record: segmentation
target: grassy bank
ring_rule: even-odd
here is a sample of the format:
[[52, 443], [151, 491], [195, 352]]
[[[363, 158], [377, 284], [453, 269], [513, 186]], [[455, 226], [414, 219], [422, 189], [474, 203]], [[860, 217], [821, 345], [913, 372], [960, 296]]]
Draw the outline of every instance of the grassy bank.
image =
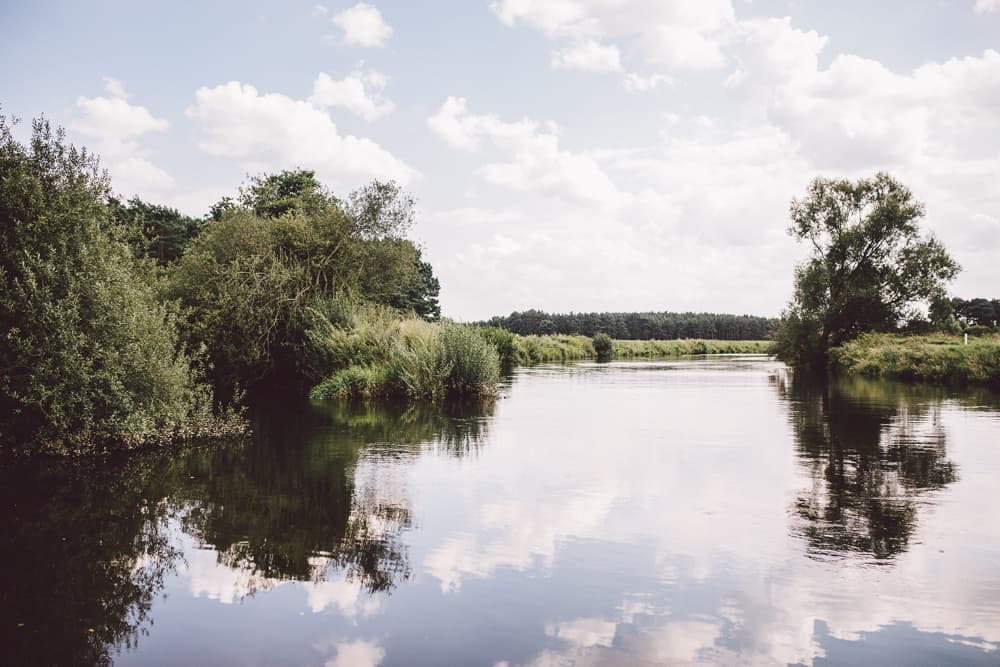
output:
[[437, 399], [446, 396], [489, 396], [495, 394], [499, 379], [499, 359], [496, 349], [472, 326], [447, 323], [432, 323], [413, 317], [405, 318], [390, 308], [371, 304], [349, 305], [334, 318], [316, 312], [314, 325], [308, 334], [316, 363], [327, 371], [324, 378], [311, 392], [312, 398], [378, 398]]
[[[571, 335], [523, 336], [511, 333], [505, 330], [493, 328], [482, 328], [483, 335], [498, 349], [502, 362], [507, 365], [529, 365], [537, 363], [562, 362], [598, 358], [593, 338]], [[613, 340], [611, 358], [618, 359], [669, 357], [703, 354], [743, 354], [766, 353], [770, 345], [768, 341], [680, 340]]]
[[961, 337], [945, 335], [908, 336], [891, 334], [867, 334], [831, 350], [830, 361], [832, 370], [874, 377], [882, 377], [943, 383], [1000, 385], [1000, 335], [989, 335], [969, 339], [969, 344], [965, 346]]
[[[555, 363], [599, 358], [594, 338], [567, 335], [521, 336], [502, 329], [446, 323], [434, 323], [411, 317], [404, 317], [391, 309], [370, 304], [342, 304], [340, 312], [313, 313], [315, 320], [309, 335], [312, 357], [322, 379], [310, 392], [313, 398], [437, 400], [447, 396], [493, 396], [497, 390], [500, 368], [541, 363]], [[611, 341], [612, 358], [623, 359], [669, 357], [700, 354], [765, 353], [768, 341], [671, 340], [667, 341]]]

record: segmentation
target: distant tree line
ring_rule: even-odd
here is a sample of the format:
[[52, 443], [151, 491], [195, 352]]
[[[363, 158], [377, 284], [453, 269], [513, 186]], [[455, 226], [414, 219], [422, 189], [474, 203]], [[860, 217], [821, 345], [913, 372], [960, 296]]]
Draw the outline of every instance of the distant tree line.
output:
[[690, 338], [728, 340], [768, 340], [777, 323], [777, 319], [758, 316], [706, 313], [643, 312], [573, 313], [547, 313], [536, 309], [521, 312], [514, 312], [507, 316], [497, 316], [480, 324], [505, 329], [520, 335], [549, 335], [553, 334], [594, 336], [603, 333], [620, 340], [662, 340]]
[[968, 300], [956, 297], [949, 300], [955, 317], [969, 325], [975, 325], [993, 327], [1000, 321], [1000, 299], [973, 298]]

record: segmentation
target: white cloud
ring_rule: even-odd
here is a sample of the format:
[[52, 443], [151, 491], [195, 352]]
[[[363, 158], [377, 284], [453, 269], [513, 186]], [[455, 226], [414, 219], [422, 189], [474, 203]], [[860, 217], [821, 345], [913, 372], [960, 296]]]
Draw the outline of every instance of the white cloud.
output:
[[385, 650], [372, 641], [356, 640], [351, 642], [342, 642], [334, 645], [335, 656], [324, 663], [325, 667], [377, 667], [385, 659]]
[[336, 13], [332, 19], [334, 24], [343, 31], [342, 40], [344, 44], [366, 47], [382, 47], [392, 37], [393, 29], [384, 20], [379, 10], [374, 6], [364, 2], [360, 2], [352, 7]]
[[339, 80], [332, 79], [327, 73], [320, 73], [314, 83], [312, 95], [308, 101], [318, 107], [342, 106], [368, 121], [372, 121], [388, 115], [394, 108], [394, 103], [382, 96], [388, 80], [384, 74], [373, 70], [358, 70]]
[[590, 72], [614, 72], [622, 70], [619, 48], [613, 45], [603, 45], [593, 39], [589, 39], [553, 52], [550, 65], [555, 69], [563, 69]]
[[685, 0], [663, 0], [631, 3], [609, 2], [605, 0], [556, 0], [552, 2], [532, 2], [528, 0], [495, 0], [490, 6], [499, 20], [510, 27], [521, 23], [536, 28], [554, 40], [568, 39], [575, 40], [594, 39], [627, 41], [641, 60], [648, 64], [670, 69], [696, 70], [717, 68], [725, 63], [722, 46], [735, 19], [730, 0], [702, 0], [696, 3]]
[[405, 185], [413, 181], [417, 172], [370, 139], [340, 134], [334, 122], [327, 112], [304, 100], [297, 100], [278, 93], [261, 94], [253, 86], [233, 81], [213, 88], [202, 87], [195, 93], [195, 103], [186, 110], [186, 115], [198, 124], [202, 137], [197, 145], [205, 152], [215, 156], [237, 160], [249, 171], [302, 167], [316, 170], [319, 179], [332, 185], [354, 185], [372, 178], [391, 178]]
[[661, 74], [656, 74], [645, 76], [630, 71], [623, 80], [623, 85], [626, 91], [632, 93], [644, 93], [655, 89], [662, 85], [670, 85], [673, 81], [671, 77]]
[[316, 16], [325, 16], [329, 15], [329, 9], [325, 5], [319, 4], [315, 4], [311, 12], [311, 15]]
[[149, 132], [162, 132], [168, 130], [169, 124], [166, 120], [156, 118], [144, 107], [129, 104], [122, 82], [108, 78], [104, 80], [108, 97], [87, 98], [82, 96], [77, 99], [76, 105], [82, 115], [73, 121], [71, 128], [93, 136], [106, 138], [113, 142], [127, 142]]
[[165, 171], [148, 160], [138, 140], [146, 134], [166, 132], [170, 124], [164, 119], [155, 117], [146, 107], [130, 104], [123, 83], [117, 79], [105, 78], [105, 88], [107, 95], [90, 98], [79, 96], [76, 102], [77, 113], [70, 122], [70, 128], [90, 138], [89, 147], [99, 154], [111, 174], [113, 188], [126, 196], [137, 195], [148, 197], [163, 193], [174, 186], [174, 179]]
[[1000, 116], [994, 112], [1000, 105], [1000, 53], [989, 49], [980, 57], [970, 57], [923, 65], [909, 74], [896, 74], [877, 61], [850, 55], [838, 55], [827, 69], [801, 72], [776, 88], [769, 111], [771, 119], [801, 143], [803, 149], [819, 167], [875, 169], [913, 164], [931, 155], [951, 154], [974, 133], [1000, 128]]
[[769, 90], [779, 83], [796, 80], [804, 76], [812, 76], [816, 72], [819, 54], [828, 42], [828, 38], [812, 30], [806, 31], [793, 28], [790, 17], [744, 20], [737, 25], [732, 48], [737, 66], [724, 83], [731, 88], [737, 88], [744, 85], [760, 87]]
[[428, 119], [428, 126], [450, 145], [461, 150], [476, 151], [487, 142], [503, 156], [504, 160], [485, 164], [476, 172], [490, 184], [522, 191], [530, 191], [591, 205], [614, 208], [622, 203], [622, 196], [615, 185], [590, 155], [560, 149], [557, 129], [551, 122], [544, 130], [537, 122], [526, 119], [506, 123], [494, 114], [473, 115], [469, 111], [465, 98], [448, 97], [436, 114]]
[[974, 11], [977, 13], [991, 13], [1000, 11], [1000, 0], [976, 0], [974, 7]]
[[[645, 147], [571, 153], [587, 159], [610, 186], [603, 198], [612, 205], [593, 205], [594, 197], [575, 196], [542, 188], [542, 178], [569, 180], [572, 171], [545, 163], [545, 171], [514, 181], [524, 192], [516, 209], [503, 202], [491, 207], [483, 195], [467, 208], [428, 212], [428, 247], [442, 283], [442, 301], [450, 311], [472, 318], [528, 308], [618, 310], [650, 308], [698, 310], [711, 298], [716, 309], [776, 314], [785, 301], [792, 267], [801, 254], [785, 232], [788, 200], [801, 193], [813, 173], [788, 135], [770, 125], [756, 125], [735, 131], [699, 117], [678, 117], [665, 121], [662, 136]], [[531, 153], [534, 134], [545, 134], [529, 121], [516, 132], [494, 117], [469, 115], [463, 100], [451, 99], [444, 126], [453, 131], [453, 144], [477, 146], [489, 166], [488, 148], [506, 154], [515, 174]], [[498, 125], [514, 138], [504, 150], [487, 137], [483, 125], [495, 129]], [[474, 171], [497, 181], [503, 170]], [[736, 294], [728, 289], [727, 283], [748, 286]], [[671, 284], [670, 294], [664, 297], [660, 285]], [[482, 293], [496, 295], [484, 304]], [[526, 147], [510, 148], [522, 140]], [[748, 265], [747, 255], [758, 259]]]

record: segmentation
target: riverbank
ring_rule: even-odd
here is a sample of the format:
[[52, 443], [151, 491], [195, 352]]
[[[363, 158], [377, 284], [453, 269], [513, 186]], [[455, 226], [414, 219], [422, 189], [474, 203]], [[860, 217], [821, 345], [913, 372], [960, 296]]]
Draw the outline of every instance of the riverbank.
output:
[[830, 351], [830, 367], [836, 372], [864, 375], [870, 377], [883, 377], [903, 380], [955, 384], [983, 384], [1000, 387], [1000, 335], [988, 335], [970, 338], [967, 346], [961, 337], [942, 334], [915, 336], [873, 333], [861, 336]]
[[[594, 338], [578, 335], [521, 336], [503, 329], [450, 323], [432, 323], [411, 317], [403, 317], [390, 309], [369, 304], [349, 306], [337, 326], [318, 314], [309, 338], [315, 362], [323, 369], [322, 379], [311, 391], [312, 398], [435, 400], [448, 396], [489, 397], [496, 394], [500, 369], [544, 363], [558, 363], [599, 358]], [[665, 358], [704, 354], [762, 354], [768, 351], [769, 341], [683, 340], [613, 340], [610, 359]]]
[[[612, 340], [612, 359], [622, 360], [639, 358], [674, 357], [703, 354], [759, 354], [768, 353], [770, 341], [683, 340]], [[518, 365], [593, 359], [598, 356], [591, 338], [583, 336], [562, 335], [540, 336], [525, 336], [513, 335], [514, 355], [513, 361]]]

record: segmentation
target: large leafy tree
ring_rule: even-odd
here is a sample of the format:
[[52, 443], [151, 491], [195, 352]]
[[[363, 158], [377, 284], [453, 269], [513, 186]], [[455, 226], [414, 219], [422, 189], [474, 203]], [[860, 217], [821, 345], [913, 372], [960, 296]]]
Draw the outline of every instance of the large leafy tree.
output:
[[137, 249], [137, 254], [157, 260], [161, 264], [165, 264], [180, 257], [186, 246], [197, 234], [201, 226], [201, 221], [184, 215], [175, 209], [166, 206], [149, 203], [138, 197], [134, 197], [124, 202], [112, 197], [109, 202], [109, 210], [113, 219], [117, 221], [125, 230], [131, 243]]
[[193, 376], [189, 358], [181, 349], [172, 311], [158, 300], [152, 262], [137, 259], [108, 211], [109, 182], [94, 156], [65, 143], [62, 131], [53, 131], [47, 121], [35, 120], [31, 140], [26, 146], [14, 139], [10, 124], [0, 115], [0, 443], [11, 448], [64, 453], [104, 447], [139, 445], [208, 417], [212, 394]]
[[919, 224], [926, 211], [907, 187], [883, 172], [857, 181], [817, 178], [811, 183], [805, 197], [792, 200], [790, 211], [792, 224], [788, 233], [810, 245], [811, 256], [795, 270], [795, 292], [776, 334], [777, 351], [783, 359], [800, 364], [822, 363], [828, 349], [867, 331], [892, 331], [917, 314], [919, 305], [944, 294], [945, 283], [956, 276], [960, 268], [937, 239], [921, 234]]
[[375, 182], [340, 200], [317, 182], [312, 171], [296, 170], [255, 177], [241, 189], [236, 199], [224, 199], [213, 207], [212, 218], [169, 273], [169, 296], [180, 300], [186, 311], [185, 331], [194, 345], [204, 345], [213, 363], [213, 377], [219, 387], [253, 386], [265, 378], [301, 379], [300, 358], [311, 311], [322, 311], [339, 296], [350, 296], [435, 316], [438, 285], [429, 267], [423, 268], [419, 249], [405, 235], [413, 221], [413, 200], [394, 183]]

